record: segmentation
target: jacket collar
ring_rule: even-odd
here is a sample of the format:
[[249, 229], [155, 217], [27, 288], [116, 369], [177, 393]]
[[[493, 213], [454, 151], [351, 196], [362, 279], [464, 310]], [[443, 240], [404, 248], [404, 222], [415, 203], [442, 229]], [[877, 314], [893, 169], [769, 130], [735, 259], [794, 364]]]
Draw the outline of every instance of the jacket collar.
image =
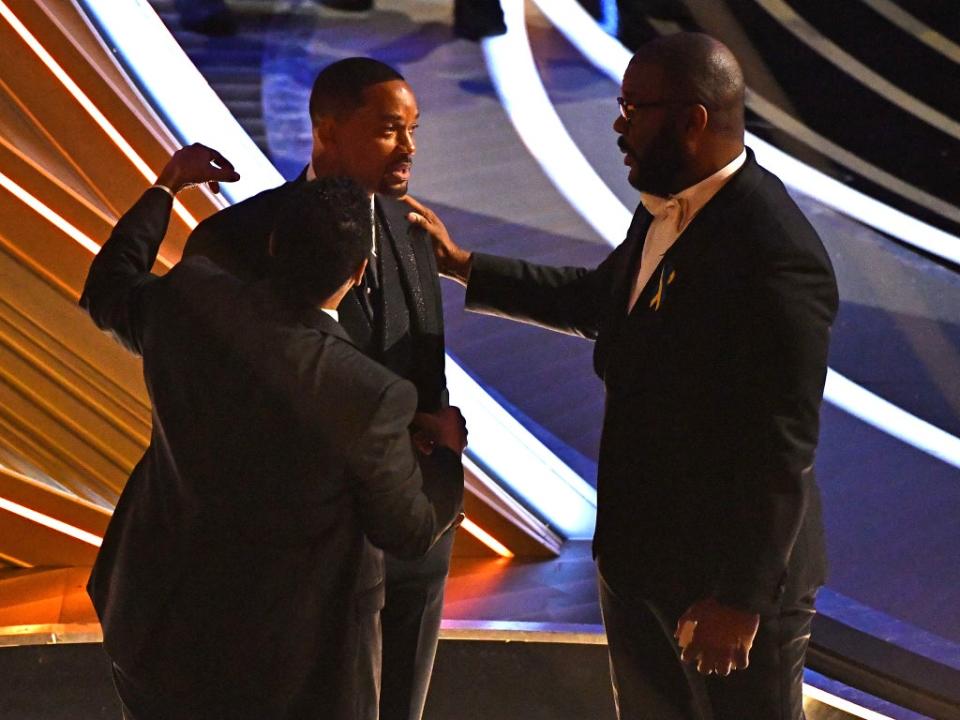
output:
[[[728, 215], [737, 211], [740, 203], [756, 189], [763, 177], [763, 171], [757, 163], [753, 151], [746, 147], [747, 157], [743, 164], [724, 186], [705, 204], [665, 254], [663, 262], [668, 263], [674, 268], [692, 261], [709, 246], [719, 227], [728, 222]], [[626, 316], [626, 304], [647, 232], [653, 216], [641, 203], [637, 208], [625, 241], [631, 243], [627, 262], [620, 266], [619, 271], [614, 280], [614, 291], [611, 297], [613, 317]], [[647, 288], [636, 304], [646, 303]]]
[[302, 312], [300, 318], [303, 324], [316, 330], [324, 334], [333, 336], [348, 343], [356, 348], [356, 344], [344, 327], [329, 315], [318, 308], [305, 308]]

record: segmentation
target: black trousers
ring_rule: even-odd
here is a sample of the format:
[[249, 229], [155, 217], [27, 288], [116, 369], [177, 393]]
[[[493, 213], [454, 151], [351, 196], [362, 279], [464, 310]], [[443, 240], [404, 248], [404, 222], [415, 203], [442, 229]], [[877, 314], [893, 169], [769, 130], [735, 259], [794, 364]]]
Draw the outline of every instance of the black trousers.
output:
[[426, 699], [439, 637], [445, 584], [449, 569], [455, 529], [449, 529], [422, 559], [407, 562], [386, 554], [385, 604], [381, 613], [382, 643], [382, 666], [380, 708], [380, 720], [420, 720]]
[[626, 720], [803, 720], [802, 691], [803, 666], [814, 611], [813, 594], [783, 607], [776, 616], [762, 617], [746, 670], [735, 671], [726, 677], [700, 675], [693, 667], [680, 662], [678, 648], [673, 636], [677, 620], [687, 607], [673, 607], [667, 602], [618, 595], [600, 576], [599, 581], [601, 606], [608, 642], [611, 674], [618, 718]]

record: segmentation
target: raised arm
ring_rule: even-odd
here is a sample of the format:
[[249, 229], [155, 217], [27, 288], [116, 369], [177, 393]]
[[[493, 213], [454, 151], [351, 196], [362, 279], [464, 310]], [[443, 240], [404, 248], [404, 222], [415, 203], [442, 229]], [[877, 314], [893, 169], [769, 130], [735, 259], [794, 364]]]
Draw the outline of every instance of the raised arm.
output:
[[239, 177], [231, 164], [216, 151], [195, 143], [174, 153], [153, 186], [121, 217], [107, 241], [93, 260], [80, 300], [80, 306], [86, 310], [99, 328], [113, 333], [120, 343], [138, 355], [142, 350], [142, 315], [144, 298], [155, 277], [150, 273], [167, 229], [174, 195], [185, 187], [208, 181], [216, 192], [220, 181], [236, 181]]

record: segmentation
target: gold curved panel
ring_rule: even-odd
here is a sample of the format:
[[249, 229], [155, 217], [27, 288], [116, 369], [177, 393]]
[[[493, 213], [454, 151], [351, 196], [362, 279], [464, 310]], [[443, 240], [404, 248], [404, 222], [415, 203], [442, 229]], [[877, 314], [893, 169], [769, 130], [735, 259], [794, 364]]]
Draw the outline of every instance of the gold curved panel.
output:
[[[116, 62], [75, 3], [65, 0], [0, 0], [0, 462], [42, 478], [49, 477], [79, 497], [105, 505], [114, 503], [129, 473], [148, 442], [151, 416], [138, 361], [94, 328], [76, 304], [92, 255], [123, 211], [149, 186], [177, 143]], [[90, 564], [90, 547], [24, 558], [23, 543], [11, 541], [14, 526], [29, 536], [42, 532], [7, 514], [0, 519], [0, 555], [12, 564]], [[157, 271], [161, 272], [177, 260], [193, 222], [214, 212], [220, 205], [206, 192], [187, 193], [183, 212], [173, 218]]]

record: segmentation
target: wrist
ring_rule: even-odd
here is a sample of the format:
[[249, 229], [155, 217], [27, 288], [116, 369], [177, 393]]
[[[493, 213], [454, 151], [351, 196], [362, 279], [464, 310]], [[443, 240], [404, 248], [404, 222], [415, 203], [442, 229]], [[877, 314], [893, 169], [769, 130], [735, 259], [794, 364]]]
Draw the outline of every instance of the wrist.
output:
[[165, 168], [156, 179], [154, 186], [158, 186], [168, 190], [173, 197], [186, 185], [174, 173], [170, 172]]
[[455, 253], [450, 255], [441, 272], [448, 277], [466, 286], [469, 282], [469, 278], [472, 266], [472, 252], [464, 251], [458, 249]]

